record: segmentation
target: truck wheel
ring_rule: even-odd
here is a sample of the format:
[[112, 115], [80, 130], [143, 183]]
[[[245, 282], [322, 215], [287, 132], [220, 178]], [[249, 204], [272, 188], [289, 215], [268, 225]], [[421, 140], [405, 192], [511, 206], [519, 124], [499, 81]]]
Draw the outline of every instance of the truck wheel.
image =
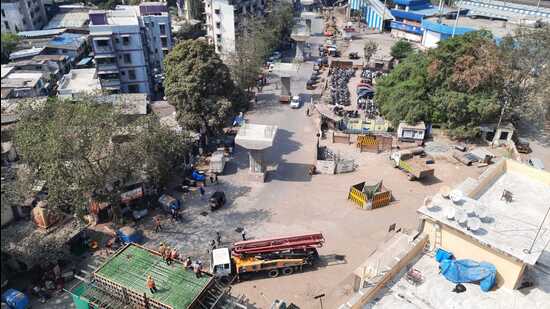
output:
[[270, 270], [268, 273], [268, 275], [270, 278], [274, 278], [278, 276], [279, 275], [279, 271], [276, 269], [272, 269], [274, 270]]
[[413, 175], [409, 174], [406, 176], [408, 176], [408, 180], [411, 181], [413, 181], [417, 178]]
[[293, 273], [293, 269], [290, 267], [286, 267], [288, 268], [284, 268], [282, 271], [283, 275], [289, 275]]
[[231, 280], [229, 276], [223, 276], [220, 278], [220, 282], [222, 282], [224, 284], [228, 284], [232, 281]]

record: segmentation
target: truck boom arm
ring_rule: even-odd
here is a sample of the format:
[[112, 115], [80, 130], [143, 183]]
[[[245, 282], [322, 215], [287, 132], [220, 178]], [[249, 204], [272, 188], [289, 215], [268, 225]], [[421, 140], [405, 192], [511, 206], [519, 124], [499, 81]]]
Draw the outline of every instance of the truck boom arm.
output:
[[265, 239], [244, 241], [233, 243], [232, 254], [237, 256], [246, 255], [253, 255], [263, 253], [274, 253], [289, 250], [305, 250], [305, 249], [322, 247], [324, 240], [322, 233], [316, 233], [314, 234], [308, 234], [286, 237], [281, 237]]

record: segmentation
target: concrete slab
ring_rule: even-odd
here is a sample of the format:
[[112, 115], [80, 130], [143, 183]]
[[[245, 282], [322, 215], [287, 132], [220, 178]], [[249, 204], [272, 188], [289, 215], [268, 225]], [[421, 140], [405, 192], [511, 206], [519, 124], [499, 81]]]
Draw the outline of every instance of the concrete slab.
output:
[[272, 146], [277, 130], [277, 126], [266, 125], [252, 124], [244, 124], [239, 130], [237, 135], [235, 139], [235, 143], [247, 149], [252, 150], [261, 150], [266, 149]]

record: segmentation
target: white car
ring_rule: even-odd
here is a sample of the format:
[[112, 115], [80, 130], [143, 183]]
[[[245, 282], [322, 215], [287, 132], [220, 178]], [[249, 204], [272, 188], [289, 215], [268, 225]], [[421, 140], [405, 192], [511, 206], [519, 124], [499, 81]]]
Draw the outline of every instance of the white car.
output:
[[300, 97], [298, 96], [293, 96], [290, 103], [290, 107], [293, 108], [299, 108], [301, 104]]

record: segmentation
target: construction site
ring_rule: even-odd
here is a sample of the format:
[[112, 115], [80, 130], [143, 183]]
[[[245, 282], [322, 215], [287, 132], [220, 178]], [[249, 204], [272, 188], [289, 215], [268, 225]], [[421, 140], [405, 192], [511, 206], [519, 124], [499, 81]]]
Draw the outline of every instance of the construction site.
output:
[[[305, 13], [293, 36], [296, 49], [283, 52], [282, 61], [267, 66], [267, 84], [255, 94], [253, 109], [236, 119], [226, 142], [212, 153], [204, 152], [194, 163], [192, 176], [175, 179], [159, 196], [149, 194], [144, 186], [132, 187], [123, 197], [150, 205], [136, 210], [128, 208], [123, 225], [100, 219], [111, 215], [104, 204], [94, 205], [95, 217], [86, 227], [60, 224], [61, 228], [29, 233], [32, 223], [10, 226], [10, 232], [2, 232], [2, 246], [20, 254], [34, 245], [30, 237], [54, 238], [58, 230], [85, 245], [61, 270], [62, 276], [51, 280], [50, 298], [35, 292], [28, 303], [34, 308], [232, 309], [335, 308], [342, 309], [389, 308], [546, 308], [550, 302], [550, 173], [533, 167], [512, 141], [513, 130], [506, 125], [480, 127], [484, 140], [473, 144], [458, 143], [447, 136], [444, 130], [422, 122], [393, 124], [384, 119], [374, 99], [376, 80], [391, 71], [390, 48], [398, 39], [373, 29], [361, 29], [360, 23], [348, 23], [345, 7]], [[371, 61], [353, 59], [368, 39], [380, 44]], [[550, 144], [532, 141], [533, 154], [550, 162]], [[18, 282], [21, 292], [31, 284]], [[17, 255], [9, 263], [18, 264]]]

